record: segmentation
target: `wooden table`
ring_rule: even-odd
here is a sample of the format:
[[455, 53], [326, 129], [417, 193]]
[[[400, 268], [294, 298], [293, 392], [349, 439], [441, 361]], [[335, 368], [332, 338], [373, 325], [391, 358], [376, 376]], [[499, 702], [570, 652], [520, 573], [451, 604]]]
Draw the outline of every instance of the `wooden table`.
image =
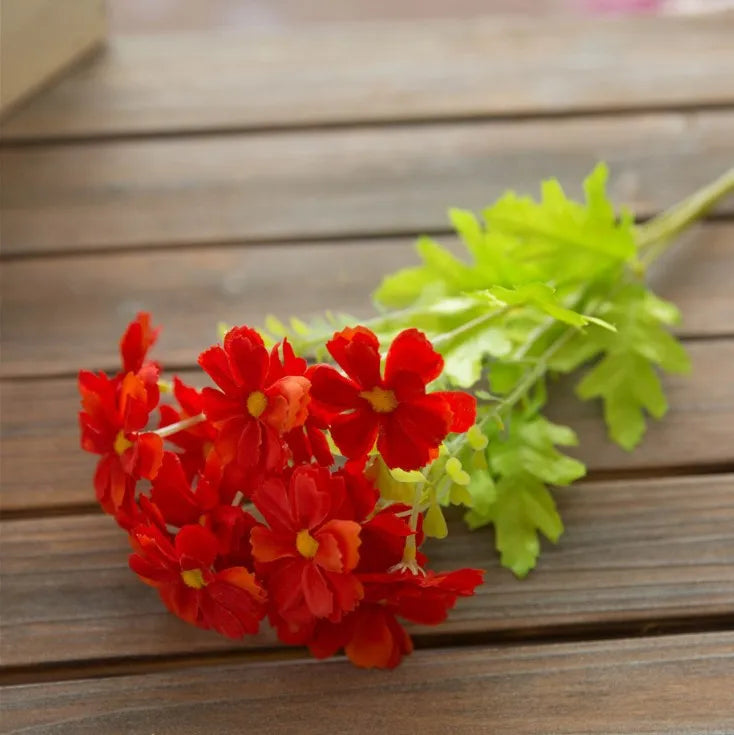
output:
[[5, 122], [2, 149], [2, 625], [3, 732], [76, 733], [384, 732], [397, 733], [734, 733], [734, 201], [729, 200], [677, 246], [653, 277], [661, 294], [678, 302], [686, 318], [679, 330], [694, 360], [693, 376], [666, 380], [672, 410], [632, 455], [615, 448], [605, 438], [598, 409], [558, 396], [552, 413], [578, 429], [589, 480], [556, 494], [568, 529], [559, 546], [545, 548], [539, 567], [523, 582], [498, 567], [491, 532], [468, 533], [457, 520], [435, 553], [439, 566], [471, 565], [488, 568], [486, 584], [439, 629], [413, 628], [418, 651], [393, 673], [359, 671], [340, 659], [315, 664], [300, 650], [283, 650], [269, 632], [241, 645], [189, 627], [166, 613], [154, 593], [128, 571], [126, 538], [93, 504], [92, 458], [78, 450], [75, 373], [80, 366], [115, 369], [117, 335], [138, 309], [147, 308], [165, 328], [157, 354], [167, 367], [190, 373], [198, 351], [216, 339], [216, 321], [260, 323], [267, 312], [305, 315], [327, 307], [367, 316], [369, 293], [384, 272], [413, 262], [412, 239], [422, 231], [448, 237], [446, 206], [482, 207], [508, 186], [531, 194], [544, 176], [557, 175], [573, 192], [598, 158], [610, 162], [612, 196], [645, 217], [676, 201], [734, 164], [734, 16], [722, 16], [612, 20], [494, 18], [329, 27], [317, 24], [272, 35], [188, 34], [112, 38], [108, 49]]

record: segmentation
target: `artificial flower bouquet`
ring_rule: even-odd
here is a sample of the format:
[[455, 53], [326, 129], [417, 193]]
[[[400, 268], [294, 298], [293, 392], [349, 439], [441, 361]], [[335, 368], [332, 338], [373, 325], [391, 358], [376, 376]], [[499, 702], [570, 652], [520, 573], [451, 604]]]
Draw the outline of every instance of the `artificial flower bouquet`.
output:
[[366, 322], [329, 312], [314, 321], [268, 319], [261, 330], [248, 326], [221, 327], [221, 343], [203, 350], [197, 362], [214, 385], [198, 390], [177, 377], [164, 382], [160, 364], [148, 358], [158, 333], [147, 313], [138, 314], [120, 341], [121, 369], [116, 375], [83, 371], [79, 374], [81, 448], [100, 456], [94, 476], [96, 499], [130, 537], [130, 569], [157, 591], [168, 610], [190, 623], [235, 639], [256, 633], [265, 616], [283, 643], [305, 646], [319, 659], [343, 650], [358, 667], [394, 668], [413, 645], [401, 622], [440, 624], [460, 597], [471, 596], [482, 581], [481, 570], [433, 571], [422, 542], [448, 535], [443, 508], [462, 505], [470, 529], [491, 525], [502, 563], [521, 578], [534, 567], [540, 550], [539, 533], [555, 543], [564, 529], [548, 485], [567, 485], [585, 474], [585, 466], [557, 449], [577, 442], [573, 431], [542, 416], [550, 377], [585, 368], [575, 391], [582, 400], [601, 398], [610, 438], [629, 450], [643, 438], [646, 414], [659, 419], [668, 408], [657, 372], [684, 372], [690, 368], [685, 350], [666, 328], [679, 318], [675, 306], [654, 295], [645, 284], [646, 271], [674, 236], [734, 187], [733, 171], [652, 221], [637, 226], [629, 213], [617, 214], [605, 195], [606, 168], [600, 164], [585, 182], [586, 202], [570, 201], [556, 181], [544, 182], [541, 202], [508, 193], [477, 217], [459, 209], [449, 214], [469, 257], [465, 260], [426, 237], [417, 242], [422, 264], [387, 276], [374, 295], [379, 314]]

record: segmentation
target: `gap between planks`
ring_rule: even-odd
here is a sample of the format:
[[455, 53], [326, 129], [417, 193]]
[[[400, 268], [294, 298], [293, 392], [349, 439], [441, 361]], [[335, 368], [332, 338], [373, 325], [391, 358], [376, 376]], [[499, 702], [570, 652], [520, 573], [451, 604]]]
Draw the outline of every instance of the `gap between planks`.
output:
[[[512, 630], [465, 633], [413, 633], [412, 638], [416, 651], [451, 650], [489, 646], [499, 649], [510, 650], [520, 645], [551, 646], [566, 643], [596, 642], [664, 637], [668, 639], [683, 636], [721, 632], [734, 632], [731, 616], [719, 614], [650, 619], [646, 621], [633, 620], [563, 626], [553, 626]], [[204, 668], [224, 665], [290, 662], [315, 662], [306, 648], [282, 644], [271, 649], [225, 649], [218, 651], [65, 661], [22, 666], [0, 666], [0, 687], [39, 683], [120, 677], [189, 668]], [[343, 655], [337, 655], [334, 660], [344, 660]]]
[[476, 647], [417, 652], [393, 672], [357, 670], [340, 658], [324, 662], [279, 661], [215, 666], [152, 672], [142, 675], [14, 687], [4, 690], [7, 721], [16, 731], [55, 732], [72, 725], [77, 733], [108, 733], [153, 732], [164, 735], [192, 732], [240, 733], [249, 729], [281, 735], [298, 735], [305, 732], [390, 732], [396, 735], [485, 732], [489, 722], [497, 735], [534, 735], [551, 732], [560, 735], [578, 735], [580, 723], [588, 735], [615, 733], [622, 735], [656, 734], [729, 733], [734, 730], [731, 692], [734, 687], [734, 635], [726, 632], [649, 638], [510, 647]]

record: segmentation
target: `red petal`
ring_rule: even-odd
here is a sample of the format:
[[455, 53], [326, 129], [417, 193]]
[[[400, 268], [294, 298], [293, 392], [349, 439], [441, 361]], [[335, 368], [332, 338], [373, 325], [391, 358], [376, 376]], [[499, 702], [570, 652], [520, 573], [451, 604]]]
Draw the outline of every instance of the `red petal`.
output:
[[291, 507], [293, 511], [293, 518], [298, 530], [305, 529], [311, 529], [320, 524], [325, 518], [330, 509], [331, 501], [329, 493], [320, 489], [318, 484], [319, 470], [310, 466], [302, 466], [295, 469], [290, 481], [288, 494]]
[[216, 422], [243, 415], [244, 411], [241, 401], [236, 397], [228, 395], [210, 387], [205, 387], [202, 392], [202, 406], [208, 420]]
[[235, 395], [238, 393], [238, 388], [232, 376], [227, 354], [222, 347], [218, 345], [214, 345], [201, 353], [198, 359], [198, 363], [202, 368], [212, 379], [226, 394]]
[[178, 456], [171, 452], [164, 452], [161, 466], [152, 484], [151, 499], [160, 510], [168, 523], [178, 526], [195, 523], [201, 514], [201, 507], [191, 490]]
[[378, 430], [379, 421], [376, 415], [370, 410], [356, 411], [352, 413], [338, 416], [332, 421], [331, 434], [333, 440], [344, 456], [351, 459], [363, 457], [368, 454], [374, 445]]
[[345, 652], [349, 659], [356, 665], [363, 668], [387, 668], [396, 665], [394, 653], [395, 643], [393, 633], [387, 621], [388, 616], [393, 617], [390, 613], [372, 605], [362, 607], [358, 610], [352, 638], [345, 647]]
[[298, 553], [294, 543], [294, 538], [292, 533], [288, 535], [276, 534], [271, 530], [263, 526], [257, 526], [252, 529], [250, 537], [253, 557], [259, 562], [264, 563], [272, 562], [279, 559], [297, 557]]
[[311, 397], [329, 409], [338, 411], [357, 407], [362, 403], [359, 398], [360, 388], [354, 382], [342, 375], [333, 367], [326, 365], [316, 365], [308, 374], [311, 381]]
[[[330, 571], [337, 572], [345, 572], [353, 570], [359, 561], [360, 532], [361, 526], [353, 521], [332, 519], [323, 525], [315, 536], [320, 545], [314, 561]], [[336, 545], [334, 548], [329, 542], [332, 538]], [[334, 550], [338, 550], [338, 555], [334, 554]]]
[[271, 528], [277, 533], [294, 533], [299, 530], [295, 526], [287, 490], [284, 480], [280, 477], [270, 477], [263, 481], [253, 494], [252, 498], [253, 502]]
[[387, 354], [385, 369], [385, 382], [388, 386], [399, 372], [415, 373], [419, 375], [424, 385], [429, 383], [437, 378], [443, 369], [443, 359], [423, 333], [416, 329], [407, 329], [398, 334], [392, 343]]
[[150, 432], [138, 435], [135, 444], [137, 452], [137, 457], [136, 472], [138, 476], [154, 480], [160, 468], [163, 456], [163, 441], [161, 437], [154, 433]]
[[181, 560], [182, 568], [209, 568], [217, 555], [218, 546], [216, 538], [209, 530], [197, 524], [184, 526], [177, 534], [174, 542], [176, 550]]
[[397, 467], [407, 470], [418, 469], [426, 464], [431, 458], [431, 451], [440, 445], [447, 434], [451, 413], [445, 401], [434, 394], [429, 394], [409, 403], [401, 403], [393, 413], [388, 416], [383, 425], [378, 442], [378, 449], [389, 467]]
[[232, 330], [225, 336], [224, 348], [227, 353], [231, 374], [243, 391], [247, 393], [262, 389], [269, 364], [269, 356], [260, 336], [252, 329], [245, 327], [241, 327]]
[[334, 600], [333, 595], [328, 586], [322, 574], [314, 564], [310, 563], [305, 565], [303, 571], [301, 581], [304, 597], [307, 605], [312, 614], [317, 617], [327, 617], [333, 612]]
[[352, 328], [346, 328], [335, 334], [331, 340], [326, 345], [329, 352], [348, 375], [362, 387], [369, 389], [381, 383], [379, 343], [375, 334], [367, 328], [362, 326]]
[[476, 419], [476, 401], [475, 397], [467, 393], [459, 391], [452, 391], [448, 392], [437, 392], [430, 395], [439, 396], [446, 401], [452, 412], [452, 417], [449, 429], [450, 432], [465, 432], [473, 425]]
[[138, 372], [142, 366], [148, 350], [155, 342], [160, 330], [151, 328], [151, 317], [149, 313], [142, 312], [137, 315], [135, 320], [129, 324], [120, 341], [120, 349], [124, 372]]

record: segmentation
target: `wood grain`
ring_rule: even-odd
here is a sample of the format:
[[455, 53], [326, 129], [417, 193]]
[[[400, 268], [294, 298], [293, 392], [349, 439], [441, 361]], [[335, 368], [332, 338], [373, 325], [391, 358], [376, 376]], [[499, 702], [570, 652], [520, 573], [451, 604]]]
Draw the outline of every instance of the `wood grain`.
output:
[[[545, 548], [537, 571], [522, 582], [498, 566], [490, 531], [468, 532], [458, 518], [452, 524], [448, 539], [427, 548], [437, 569], [471, 566], [489, 569], [486, 582], [475, 597], [462, 601], [441, 629], [413, 627], [414, 632], [472, 636], [537, 635], [537, 630], [582, 625], [601, 629], [606, 625], [638, 623], [641, 629], [653, 621], [728, 615], [734, 608], [734, 475], [586, 484], [558, 491], [557, 499], [568, 530], [559, 545]], [[107, 516], [83, 515], [54, 518], [2, 521], [0, 539], [3, 557], [0, 638], [1, 661], [4, 666], [223, 650], [244, 647], [271, 647], [275, 642], [269, 630], [241, 644], [189, 627], [166, 612], [154, 591], [137, 581], [126, 565], [129, 549], [124, 535]]]
[[[487, 122], [214, 136], [10, 148], [2, 150], [2, 242], [5, 255], [55, 251], [308, 238], [417, 233], [446, 227], [445, 207], [455, 204], [479, 210], [509, 187], [535, 193], [541, 179], [556, 175], [576, 195], [581, 181], [599, 159], [607, 159], [613, 173], [610, 188], [612, 198], [644, 216], [677, 201], [721, 174], [732, 160], [734, 111], [712, 111], [513, 122]], [[718, 211], [734, 212], [732, 197]]]
[[[326, 309], [362, 317], [372, 316], [369, 295], [387, 272], [419, 262], [410, 238], [393, 240], [236, 247], [115, 254], [100, 256], [81, 255], [5, 262], [0, 277], [4, 305], [1, 314], [3, 357], [0, 376], [50, 375], [77, 371], [80, 367], [118, 369], [117, 341], [126, 324], [140, 308], [149, 310], [164, 328], [156, 354], [165, 364], [193, 365], [199, 352], [215, 339], [215, 325], [220, 319], [229, 324], [261, 324], [266, 314], [312, 316]], [[685, 317], [679, 333], [690, 336], [734, 335], [734, 223], [705, 225], [688, 234], [660, 263], [660, 272], [653, 274], [653, 287], [679, 305]], [[452, 238], [438, 238], [455, 246]]]
[[33, 101], [4, 125], [3, 138], [13, 140], [222, 130], [341, 123], [518, 115], [721, 104], [733, 102], [734, 58], [730, 51], [734, 16], [723, 17], [606, 19], [602, 24], [595, 18], [480, 18], [299, 28], [290, 32], [167, 34], [112, 38], [105, 55], [87, 64], [42, 98]]
[[[648, 434], [642, 444], [632, 453], [621, 450], [607, 439], [599, 404], [584, 404], [573, 397], [570, 381], [559, 386], [549, 407], [550, 417], [575, 427], [580, 439], [580, 446], [569, 451], [585, 461], [593, 472], [673, 470], [734, 465], [734, 453], [731, 442], [731, 428], [734, 424], [734, 382], [731, 378], [731, 367], [734, 362], [734, 340], [689, 343], [694, 368], [691, 376], [672, 376], [664, 379], [671, 410], [661, 422], [651, 421]], [[0, 507], [3, 512], [14, 512], [87, 506], [94, 501], [91, 481], [96, 458], [79, 450], [77, 416], [79, 401], [74, 378], [0, 382], [0, 401], [2, 405], [0, 455], [3, 479]], [[186, 372], [183, 377], [197, 381], [197, 375]]]
[[679, 735], [730, 733], [734, 728], [731, 694], [734, 689], [734, 634], [730, 633], [503, 648], [484, 647], [417, 652], [392, 673], [358, 670], [343, 661], [230, 665], [142, 675], [7, 688], [4, 693], [5, 731], [42, 735], [66, 732], [115, 734], [153, 732], [159, 735], [187, 733], [240, 733], [248, 729], [283, 735], [311, 732], [347, 733], [388, 731], [396, 735], [491, 732], [497, 735], [555, 734]]

